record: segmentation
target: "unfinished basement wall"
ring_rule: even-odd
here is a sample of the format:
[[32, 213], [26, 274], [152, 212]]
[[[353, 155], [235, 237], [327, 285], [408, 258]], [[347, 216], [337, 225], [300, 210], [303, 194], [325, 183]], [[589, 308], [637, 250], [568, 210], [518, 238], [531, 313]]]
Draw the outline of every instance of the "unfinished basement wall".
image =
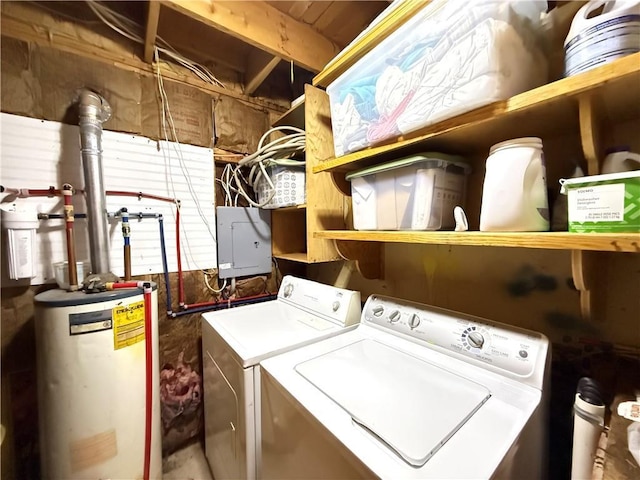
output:
[[[5, 14], [21, 16], [25, 5], [3, 5], [3, 35], [1, 39], [2, 79], [0, 100], [3, 112], [77, 125], [77, 118], [73, 108], [76, 92], [84, 86], [102, 93], [112, 106], [113, 115], [103, 128], [159, 139], [163, 134], [160, 123], [160, 106], [156, 81], [152, 74], [83, 55], [44, 45], [39, 41], [6, 36]], [[52, 285], [33, 287], [3, 287], [1, 343], [2, 353], [2, 424], [7, 427], [7, 435], [2, 445], [2, 478], [39, 479], [38, 426], [36, 388], [33, 296]], [[259, 138], [268, 128], [272, 119], [287, 108], [287, 101], [262, 97], [244, 98], [233, 72], [223, 72], [225, 84], [229, 87], [229, 95], [208, 91], [183, 83], [165, 80], [164, 84], [180, 142], [219, 149], [235, 153], [245, 153], [255, 150]], [[200, 341], [200, 314], [187, 315], [176, 319], [167, 318], [165, 310], [166, 292], [162, 274], [135, 278], [155, 281], [159, 288], [159, 340], [162, 392], [163, 450], [166, 455], [203, 433], [201, 382], [202, 363]], [[185, 273], [186, 304], [210, 301], [217, 299], [206, 287], [202, 271]], [[248, 296], [277, 290], [275, 274], [239, 282], [237, 296]], [[79, 27], [74, 31], [78, 38], [93, 44], [108, 44], [112, 39]], [[172, 297], [177, 299], [177, 274], [171, 273]], [[45, 14], [34, 13], [34, 22], [51, 21]], [[261, 90], [270, 93], [272, 88], [266, 84]], [[71, 35], [71, 25], [61, 25]], [[217, 191], [217, 205], [221, 198]]]

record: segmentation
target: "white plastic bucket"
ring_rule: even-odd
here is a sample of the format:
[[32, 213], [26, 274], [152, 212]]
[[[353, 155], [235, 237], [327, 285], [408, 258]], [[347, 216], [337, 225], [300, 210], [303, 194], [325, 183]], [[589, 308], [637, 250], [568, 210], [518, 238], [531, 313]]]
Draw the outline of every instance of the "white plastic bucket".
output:
[[541, 139], [534, 137], [527, 137], [502, 142], [493, 146], [487, 159], [481, 207], [480, 231], [549, 231], [549, 216], [546, 183], [546, 172]]
[[592, 0], [582, 7], [575, 15], [565, 42], [565, 76], [571, 76], [591, 69], [614, 60], [640, 51], [640, 1], [618, 0]]

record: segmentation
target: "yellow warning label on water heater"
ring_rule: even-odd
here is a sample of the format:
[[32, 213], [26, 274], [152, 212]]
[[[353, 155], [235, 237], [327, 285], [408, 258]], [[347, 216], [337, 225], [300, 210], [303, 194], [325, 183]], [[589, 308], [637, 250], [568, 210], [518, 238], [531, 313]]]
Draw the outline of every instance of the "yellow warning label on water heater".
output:
[[144, 340], [145, 336], [144, 311], [144, 302], [141, 301], [124, 306], [118, 306], [112, 309], [114, 341], [114, 351], [135, 344]]

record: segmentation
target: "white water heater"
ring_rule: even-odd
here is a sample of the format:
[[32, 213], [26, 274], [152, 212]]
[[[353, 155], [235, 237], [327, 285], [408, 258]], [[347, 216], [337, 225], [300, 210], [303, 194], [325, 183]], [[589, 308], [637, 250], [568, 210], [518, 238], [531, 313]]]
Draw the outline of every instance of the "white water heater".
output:
[[[145, 346], [143, 293], [138, 289], [121, 290], [92, 294], [55, 290], [44, 291], [36, 296], [35, 325], [37, 352], [38, 394], [42, 479], [142, 479], [144, 470], [145, 434]], [[153, 283], [152, 304], [153, 394], [150, 479], [162, 479], [162, 464], [159, 386], [158, 323], [157, 288]]]

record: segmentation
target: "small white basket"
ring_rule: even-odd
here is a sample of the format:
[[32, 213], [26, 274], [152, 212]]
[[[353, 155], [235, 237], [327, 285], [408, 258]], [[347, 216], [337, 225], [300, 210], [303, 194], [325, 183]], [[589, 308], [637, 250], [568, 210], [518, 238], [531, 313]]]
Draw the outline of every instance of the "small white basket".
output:
[[[300, 167], [284, 166], [273, 166], [267, 167], [267, 171], [275, 188], [275, 193], [269, 202], [261, 208], [272, 209], [305, 204], [306, 200], [305, 171], [304, 165]], [[261, 205], [268, 198], [272, 191], [271, 187], [268, 182], [264, 177], [260, 177], [255, 188], [258, 201]]]

